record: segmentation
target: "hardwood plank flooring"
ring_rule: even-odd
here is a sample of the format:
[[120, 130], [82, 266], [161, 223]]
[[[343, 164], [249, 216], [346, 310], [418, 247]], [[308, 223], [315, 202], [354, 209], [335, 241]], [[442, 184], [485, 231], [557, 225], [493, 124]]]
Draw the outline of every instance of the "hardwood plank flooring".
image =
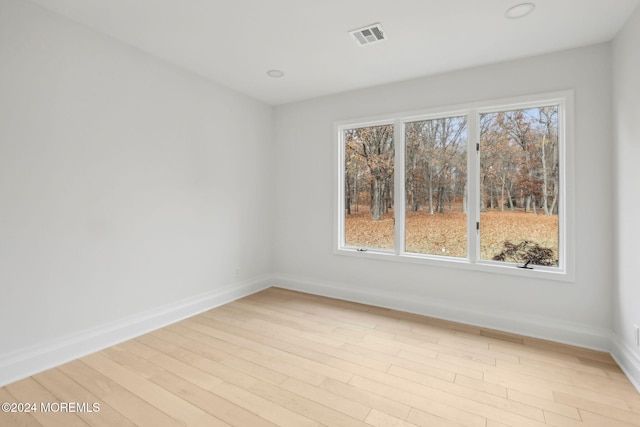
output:
[[[0, 413], [0, 426], [269, 426], [351, 426], [576, 427], [640, 426], [640, 396], [608, 354], [545, 341], [407, 313], [279, 289], [272, 288], [1, 388], [0, 401], [12, 403], [36, 403], [37, 410], [29, 413]], [[67, 402], [75, 404], [75, 410], [42, 411], [41, 403], [56, 405]], [[99, 404], [99, 411], [78, 411], [81, 404]]]

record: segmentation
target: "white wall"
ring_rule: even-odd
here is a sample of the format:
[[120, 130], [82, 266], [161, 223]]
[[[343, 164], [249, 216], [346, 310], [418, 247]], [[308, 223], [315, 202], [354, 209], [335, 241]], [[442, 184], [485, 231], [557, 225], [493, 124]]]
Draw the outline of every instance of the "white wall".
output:
[[273, 108], [177, 68], [21, 0], [0, 0], [0, 326], [0, 374], [11, 369], [1, 364], [4, 358], [78, 333], [170, 304], [250, 281], [272, 271], [272, 219], [271, 211], [274, 115]]
[[640, 157], [640, 68], [640, 7], [628, 21], [616, 38], [613, 44], [613, 85], [614, 131], [616, 146], [615, 186], [616, 190], [616, 256], [615, 260], [616, 282], [614, 297], [614, 356], [640, 389], [640, 347], [636, 345], [633, 325], [640, 325], [640, 282], [639, 259], [640, 225], [638, 221], [638, 212], [640, 212], [640, 200], [638, 196], [638, 184], [640, 180], [640, 170], [637, 165]]
[[[612, 210], [611, 96], [610, 44], [605, 44], [526, 59], [481, 67], [282, 106], [277, 109], [276, 146], [277, 157], [276, 268], [283, 286], [453, 319], [603, 349], [608, 349], [612, 315], [612, 282], [613, 246], [611, 214]], [[542, 280], [343, 256], [333, 254], [334, 182], [334, 147], [333, 122], [355, 118], [568, 89], [575, 90], [575, 192], [576, 268], [575, 283]]]

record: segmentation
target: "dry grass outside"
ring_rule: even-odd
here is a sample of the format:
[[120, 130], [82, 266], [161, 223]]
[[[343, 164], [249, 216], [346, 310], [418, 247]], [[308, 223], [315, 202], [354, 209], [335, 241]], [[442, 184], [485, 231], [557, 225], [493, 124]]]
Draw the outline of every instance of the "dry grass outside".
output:
[[[504, 242], [520, 243], [525, 240], [553, 250], [555, 260], [558, 256], [558, 215], [547, 216], [520, 211], [488, 211], [481, 213], [481, 259], [490, 260], [504, 249]], [[406, 223], [406, 251], [415, 253], [459, 257], [467, 257], [466, 214], [459, 211], [449, 211], [443, 214], [429, 215], [427, 211], [407, 212]], [[368, 210], [361, 208], [359, 212], [346, 216], [345, 227], [345, 242], [348, 246], [394, 250], [393, 211], [389, 211], [381, 221], [373, 221]]]

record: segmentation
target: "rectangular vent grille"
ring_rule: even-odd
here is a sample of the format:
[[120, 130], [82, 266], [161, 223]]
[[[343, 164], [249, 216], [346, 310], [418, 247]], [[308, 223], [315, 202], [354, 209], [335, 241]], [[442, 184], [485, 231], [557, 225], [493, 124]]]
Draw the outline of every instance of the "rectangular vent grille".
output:
[[351, 31], [350, 32], [353, 38], [357, 41], [360, 46], [370, 44], [388, 39], [384, 32], [380, 23], [375, 23], [359, 29]]

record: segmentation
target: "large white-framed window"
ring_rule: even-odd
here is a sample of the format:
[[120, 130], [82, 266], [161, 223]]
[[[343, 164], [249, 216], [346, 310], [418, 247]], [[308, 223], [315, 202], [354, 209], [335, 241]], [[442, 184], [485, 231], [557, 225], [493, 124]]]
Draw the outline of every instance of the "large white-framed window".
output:
[[573, 280], [573, 95], [571, 90], [377, 117], [344, 121], [335, 124], [336, 144], [336, 198], [335, 247], [338, 254], [448, 266], [562, 280]]

